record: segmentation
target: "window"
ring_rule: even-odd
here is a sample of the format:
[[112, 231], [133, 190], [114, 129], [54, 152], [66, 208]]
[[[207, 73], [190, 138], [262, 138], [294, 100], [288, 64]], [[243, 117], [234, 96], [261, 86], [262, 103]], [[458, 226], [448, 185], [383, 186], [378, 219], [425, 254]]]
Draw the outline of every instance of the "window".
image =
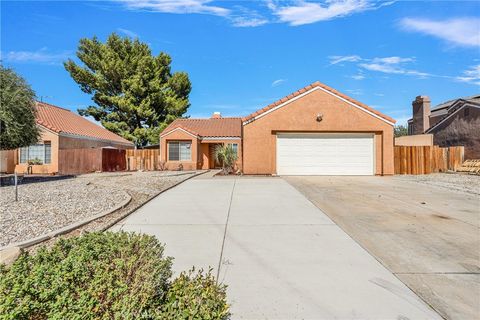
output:
[[187, 161], [191, 160], [191, 142], [183, 141], [170, 141], [172, 142], [168, 142], [168, 160], [171, 161]]
[[30, 160], [39, 159], [42, 164], [51, 164], [51, 142], [46, 140], [43, 144], [39, 144], [33, 145], [26, 147], [20, 148], [20, 163], [26, 163]]
[[233, 146], [232, 147], [235, 153], [235, 155], [239, 156], [238, 155], [238, 144], [236, 143], [234, 143], [229, 145]]

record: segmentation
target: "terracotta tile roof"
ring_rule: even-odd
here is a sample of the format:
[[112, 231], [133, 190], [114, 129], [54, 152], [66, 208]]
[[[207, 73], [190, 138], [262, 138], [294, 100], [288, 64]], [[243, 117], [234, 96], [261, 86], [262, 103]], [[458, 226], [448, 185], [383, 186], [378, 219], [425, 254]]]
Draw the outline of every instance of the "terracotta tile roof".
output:
[[279, 105], [316, 87], [319, 87], [336, 95], [348, 101], [365, 109], [386, 120], [395, 123], [396, 121], [392, 118], [386, 115], [385, 115], [374, 109], [330, 87], [317, 81], [285, 97], [280, 99], [257, 111], [243, 118], [242, 121], [246, 122], [253, 119], [257, 116], [269, 110], [274, 108]]
[[181, 128], [190, 133], [202, 137], [241, 137], [242, 125], [242, 118], [220, 118], [198, 119], [176, 119], [163, 131], [161, 135], [164, 135], [177, 128]]
[[57, 133], [63, 133], [76, 135], [103, 140], [109, 140], [113, 142], [133, 145], [133, 143], [106, 129], [69, 110], [49, 104], [41, 102], [36, 102], [36, 109], [37, 111], [36, 120], [38, 124], [48, 129]]

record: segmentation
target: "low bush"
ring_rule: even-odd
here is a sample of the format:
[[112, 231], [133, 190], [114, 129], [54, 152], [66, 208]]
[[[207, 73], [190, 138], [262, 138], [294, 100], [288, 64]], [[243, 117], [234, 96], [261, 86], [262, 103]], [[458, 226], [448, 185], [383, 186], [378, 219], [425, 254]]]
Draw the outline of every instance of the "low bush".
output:
[[[172, 258], [164, 256], [164, 247], [153, 236], [121, 232], [107, 232], [103, 233], [91, 233], [78, 237], [58, 241], [52, 248], [43, 248], [33, 255], [23, 253], [10, 267], [0, 266], [0, 319], [199, 319], [228, 319], [228, 306], [225, 300], [225, 287], [217, 285], [210, 273], [184, 274], [170, 283]], [[197, 293], [200, 298], [192, 299]]]

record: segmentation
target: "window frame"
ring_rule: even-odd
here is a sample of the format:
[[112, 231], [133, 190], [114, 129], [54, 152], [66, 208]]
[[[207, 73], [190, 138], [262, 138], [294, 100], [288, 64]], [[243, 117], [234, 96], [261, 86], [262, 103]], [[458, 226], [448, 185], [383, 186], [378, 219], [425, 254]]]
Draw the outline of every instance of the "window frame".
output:
[[[37, 158], [42, 161], [42, 165], [50, 165], [52, 161], [51, 162], [52, 156], [52, 152], [51, 154], [52, 146], [51, 141], [43, 141], [43, 142], [28, 146], [19, 148], [19, 153], [18, 158], [20, 164], [28, 164], [29, 161]], [[33, 151], [38, 154], [38, 150], [31, 150], [35, 147], [36, 148], [41, 148], [42, 157], [35, 156], [33, 159], [30, 154]]]
[[[168, 154], [167, 160], [170, 161], [177, 161], [181, 162], [184, 161], [189, 162], [187, 161], [192, 161], [192, 141], [178, 140], [174, 140], [170, 141], [167, 141], [167, 156]], [[172, 153], [170, 147], [172, 145], [177, 145], [178, 147], [178, 159], [172, 159]], [[188, 150], [189, 157], [183, 157], [185, 150]], [[182, 150], [182, 146], [188, 146], [186, 149]]]

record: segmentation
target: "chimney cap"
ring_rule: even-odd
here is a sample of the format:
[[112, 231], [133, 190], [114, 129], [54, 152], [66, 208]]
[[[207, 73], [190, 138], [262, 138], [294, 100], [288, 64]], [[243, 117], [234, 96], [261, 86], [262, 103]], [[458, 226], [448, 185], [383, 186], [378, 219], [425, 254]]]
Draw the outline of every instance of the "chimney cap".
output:
[[429, 96], [425, 95], [420, 95], [416, 97], [415, 100], [416, 101], [430, 101], [430, 100]]

